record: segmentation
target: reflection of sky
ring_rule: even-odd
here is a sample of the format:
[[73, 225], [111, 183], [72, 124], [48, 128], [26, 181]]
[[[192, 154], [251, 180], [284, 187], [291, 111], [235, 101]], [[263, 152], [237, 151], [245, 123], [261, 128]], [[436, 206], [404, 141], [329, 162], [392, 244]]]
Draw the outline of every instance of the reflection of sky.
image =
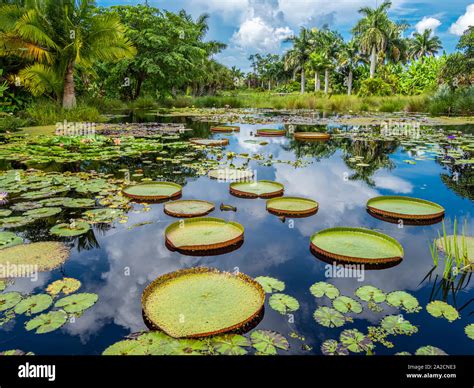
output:
[[[328, 300], [316, 300], [309, 292], [309, 287], [316, 281], [324, 280], [326, 264], [315, 258], [309, 251], [309, 236], [318, 230], [338, 226], [365, 226], [389, 234], [401, 242], [405, 250], [405, 260], [399, 265], [389, 269], [364, 272], [364, 282], [346, 278], [328, 280], [338, 287], [343, 295], [351, 296], [360, 285], [371, 284], [387, 291], [406, 290], [415, 294], [423, 306], [429, 301], [432, 283], [419, 284], [433, 265], [428, 245], [441, 226], [407, 226], [401, 229], [395, 224], [386, 223], [370, 217], [365, 210], [366, 200], [377, 195], [398, 194], [417, 196], [441, 203], [447, 210], [447, 229], [451, 230], [454, 217], [468, 216], [470, 231], [474, 226], [472, 219], [472, 202], [462, 199], [448, 190], [439, 179], [441, 168], [432, 161], [423, 161], [414, 166], [403, 164], [403, 152], [397, 151], [392, 157], [397, 166], [394, 170], [380, 170], [374, 174], [375, 187], [370, 187], [363, 182], [344, 179], [346, 173], [351, 173], [337, 151], [333, 156], [297, 169], [287, 164], [277, 163], [269, 167], [262, 167], [253, 161], [250, 166], [257, 169], [259, 179], [275, 179], [285, 185], [286, 194], [314, 198], [321, 204], [317, 215], [308, 218], [282, 221], [266, 212], [264, 200], [252, 200], [235, 198], [228, 193], [228, 184], [202, 177], [188, 182], [183, 191], [183, 198], [197, 198], [216, 202], [216, 210], [211, 215], [240, 222], [245, 228], [245, 241], [241, 249], [224, 255], [211, 257], [190, 257], [171, 252], [165, 247], [163, 235], [165, 227], [174, 220], [163, 213], [161, 204], [152, 205], [151, 212], [130, 213], [128, 224], [117, 226], [98, 238], [101, 249], [73, 254], [64, 267], [65, 275], [80, 278], [84, 283], [83, 291], [99, 293], [99, 302], [76, 321], [49, 335], [37, 336], [27, 333], [20, 327], [24, 319], [18, 318], [17, 326], [7, 326], [8, 332], [0, 333], [0, 342], [5, 348], [19, 347], [39, 353], [75, 353], [98, 354], [109, 345], [129, 333], [146, 329], [141, 314], [141, 294], [146, 285], [158, 276], [184, 267], [207, 266], [232, 271], [237, 268], [250, 276], [275, 276], [287, 284], [285, 292], [296, 297], [302, 306], [294, 315], [294, 324], [268, 307], [259, 328], [278, 330], [287, 336], [293, 329], [303, 334], [317, 354], [323, 339], [336, 338], [342, 329], [327, 329], [315, 324], [312, 315], [317, 305], [330, 305]], [[431, 344], [442, 348], [449, 353], [472, 353], [472, 346], [464, 339], [463, 328], [467, 323], [467, 319], [453, 323], [429, 317], [426, 312], [407, 315], [407, 319], [420, 326], [420, 333], [411, 337], [394, 339], [397, 348], [388, 350], [379, 345], [376, 350], [383, 355], [405, 350], [414, 351], [419, 346]], [[282, 148], [289, 141], [284, 138], [256, 138], [270, 142], [266, 147], [243, 142], [260, 126], [242, 126], [240, 134], [231, 136], [229, 150], [239, 153], [272, 153], [274, 160], [295, 160], [293, 153]], [[365, 308], [363, 313], [354, 317], [355, 323], [344, 328], [356, 327], [365, 332], [367, 324], [375, 324], [386, 314], [398, 314], [397, 310], [386, 307], [383, 314], [377, 314]], [[58, 270], [50, 275], [43, 274], [35, 286], [42, 287], [60, 275]], [[472, 288], [468, 287], [458, 294], [458, 306], [464, 304], [472, 296]], [[31, 293], [33, 285], [28, 280], [16, 282], [12, 288]], [[220, 203], [230, 204], [238, 208], [237, 213], [219, 211]], [[293, 353], [302, 353], [298, 340], [291, 340]], [[129, 230], [129, 226], [147, 221], [154, 223]], [[451, 334], [449, 342], [438, 334], [449, 329]]]

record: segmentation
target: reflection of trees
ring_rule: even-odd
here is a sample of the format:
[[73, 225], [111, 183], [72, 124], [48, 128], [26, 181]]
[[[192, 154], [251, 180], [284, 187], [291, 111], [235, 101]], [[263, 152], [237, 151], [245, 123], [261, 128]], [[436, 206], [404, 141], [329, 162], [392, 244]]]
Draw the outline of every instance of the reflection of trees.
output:
[[[456, 180], [452, 170], [449, 174], [441, 174], [440, 176], [442, 181], [449, 189], [463, 197], [474, 201], [474, 169], [468, 166], [468, 167], [463, 169], [459, 169]], [[457, 165], [452, 167], [458, 167]]]
[[333, 141], [298, 141], [293, 139], [286, 145], [281, 147], [286, 151], [292, 151], [297, 158], [308, 157], [312, 157], [319, 161], [323, 159], [331, 157], [337, 150], [338, 146], [337, 142]]
[[[399, 145], [395, 142], [390, 141], [360, 140], [343, 139], [346, 140], [341, 144], [344, 154], [343, 159], [347, 166], [353, 170], [354, 170], [354, 174], [349, 177], [350, 180], [362, 180], [370, 186], [375, 186], [375, 182], [373, 181], [372, 177], [378, 170], [383, 168], [392, 170], [396, 166], [390, 159], [390, 154], [394, 153]], [[353, 161], [349, 159], [359, 157], [364, 159]], [[369, 164], [369, 166], [358, 166], [359, 163]]]

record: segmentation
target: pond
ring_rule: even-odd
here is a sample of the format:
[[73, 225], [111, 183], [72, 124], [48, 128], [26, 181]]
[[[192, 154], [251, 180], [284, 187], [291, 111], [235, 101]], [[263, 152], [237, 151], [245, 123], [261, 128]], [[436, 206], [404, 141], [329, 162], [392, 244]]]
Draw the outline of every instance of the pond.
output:
[[[431, 345], [449, 354], [473, 354], [474, 344], [465, 332], [466, 325], [473, 324], [474, 294], [470, 271], [456, 273], [451, 282], [443, 279], [445, 267], [442, 252], [436, 269], [430, 248], [439, 235], [454, 233], [454, 228], [468, 236], [473, 234], [474, 189], [472, 159], [474, 139], [472, 126], [446, 127], [411, 126], [410, 133], [383, 132], [385, 128], [344, 125], [330, 122], [320, 125], [291, 123], [286, 115], [256, 112], [241, 116], [223, 116], [218, 124], [215, 117], [161, 116], [148, 112], [140, 117], [116, 117], [112, 122], [143, 121], [181, 124], [192, 131], [180, 131], [152, 137], [153, 147], [134, 141], [125, 148], [127, 154], [119, 157], [107, 148], [96, 148], [86, 159], [64, 150], [64, 139], [51, 143], [52, 136], [43, 136], [42, 144], [25, 145], [29, 140], [20, 136], [6, 136], [0, 149], [0, 167], [5, 171], [17, 169], [22, 186], [28, 176], [43, 171], [67, 178], [66, 189], [40, 196], [20, 196], [43, 187], [38, 183], [15, 195], [11, 181], [0, 180], [0, 191], [10, 193], [1, 210], [26, 201], [35, 203], [45, 198], [66, 197], [95, 199], [94, 206], [115, 204], [120, 213], [112, 222], [92, 224], [89, 231], [76, 237], [52, 236], [49, 230], [57, 223], [83, 218], [84, 206], [65, 206], [59, 214], [35, 219], [27, 224], [3, 229], [23, 238], [25, 242], [61, 241], [70, 247], [70, 256], [60, 267], [39, 273], [37, 279], [19, 278], [7, 281], [5, 292], [18, 291], [24, 295], [44, 293], [48, 285], [65, 277], [80, 280], [79, 293], [97, 294], [97, 302], [81, 314], [71, 317], [58, 329], [45, 334], [25, 329], [25, 325], [32, 317], [22, 313], [7, 317], [7, 311], [0, 312], [0, 351], [16, 349], [41, 355], [99, 355], [109, 346], [131, 334], [147, 330], [142, 313], [141, 295], [146, 286], [160, 275], [182, 269], [203, 266], [231, 272], [239, 271], [253, 278], [265, 276], [285, 282], [283, 293], [297, 299], [299, 306], [283, 315], [270, 306], [268, 293], [262, 318], [253, 330], [269, 330], [283, 335], [289, 343], [289, 350], [278, 350], [280, 354], [320, 355], [323, 342], [329, 348], [344, 330], [356, 329], [365, 336], [373, 326], [371, 354], [385, 355], [403, 352], [415, 353], [420, 347]], [[212, 201], [216, 208], [209, 216], [237, 222], [245, 228], [244, 242], [238, 249], [218, 255], [191, 256], [167, 249], [164, 236], [166, 226], [180, 220], [163, 213], [164, 203], [143, 204], [131, 203], [128, 209], [119, 193], [127, 175], [137, 182], [144, 178], [174, 182], [183, 186], [181, 198]], [[340, 226], [368, 228], [393, 237], [404, 247], [404, 257], [401, 262], [351, 273], [318, 258], [310, 250], [310, 238], [317, 231]], [[207, 171], [217, 166], [235, 168], [243, 167], [254, 172], [254, 178], [279, 182], [284, 186], [286, 196], [311, 198], [320, 204], [317, 213], [303, 218], [281, 217], [268, 213], [265, 199], [245, 199], [229, 194], [229, 182], [208, 178]], [[367, 200], [381, 195], [397, 195], [421, 198], [442, 205], [446, 211], [444, 221], [429, 225], [391, 222], [371, 216], [366, 209]], [[325, 305], [332, 309], [334, 301], [326, 296], [316, 298], [309, 289], [317, 282], [327, 282], [362, 306], [362, 311], [345, 312], [343, 325], [332, 327], [316, 322], [314, 312]], [[359, 288], [368, 284], [386, 293], [405, 291], [417, 299], [420, 308], [407, 311], [384, 302], [369, 304], [354, 294]], [[444, 301], [458, 309], [459, 317], [451, 322], [444, 317], [435, 317], [425, 307], [435, 300]], [[296, 141], [292, 132], [316, 131], [333, 134], [329, 141]], [[229, 139], [226, 147], [194, 147], [186, 141], [191, 138]], [[71, 183], [75, 188], [87, 186], [70, 177], [88, 180], [93, 170], [93, 179], [103, 179], [98, 188], [69, 191]], [[285, 130], [285, 136], [256, 137], [257, 130], [264, 128]], [[216, 124], [238, 126], [240, 132], [214, 133], [209, 129]], [[395, 316], [399, 325], [386, 321], [384, 334], [380, 325], [385, 316]], [[80, 143], [78, 152], [85, 152], [88, 144]], [[11, 215], [20, 216], [24, 210], [19, 207]], [[128, 141], [123, 139], [114, 145], [122, 146]], [[36, 168], [38, 172], [27, 172], [25, 168]], [[348, 353], [367, 353], [360, 349]], [[158, 143], [164, 145], [162, 150], [155, 148]]]

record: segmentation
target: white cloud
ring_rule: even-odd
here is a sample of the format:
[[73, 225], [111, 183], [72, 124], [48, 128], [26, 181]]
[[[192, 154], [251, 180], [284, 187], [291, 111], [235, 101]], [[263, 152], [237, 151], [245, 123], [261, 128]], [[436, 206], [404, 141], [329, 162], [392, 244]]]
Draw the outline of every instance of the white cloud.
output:
[[423, 17], [415, 26], [416, 31], [421, 34], [425, 31], [429, 29], [434, 33], [435, 30], [442, 24], [441, 21], [435, 18], [431, 17]]
[[288, 26], [275, 28], [268, 24], [261, 17], [254, 17], [244, 21], [240, 26], [239, 30], [232, 37], [232, 42], [243, 49], [253, 49], [258, 51], [273, 52], [277, 51], [280, 47], [282, 41], [293, 34], [293, 32]]
[[474, 4], [471, 4], [467, 6], [465, 14], [461, 15], [457, 20], [456, 22], [452, 24], [449, 30], [450, 33], [460, 36], [471, 26], [474, 26]]

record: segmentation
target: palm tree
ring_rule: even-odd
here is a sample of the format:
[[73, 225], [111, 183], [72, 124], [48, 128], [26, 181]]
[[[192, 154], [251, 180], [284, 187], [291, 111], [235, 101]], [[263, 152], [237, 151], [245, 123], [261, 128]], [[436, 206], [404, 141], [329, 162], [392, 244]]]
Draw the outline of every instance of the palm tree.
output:
[[403, 33], [410, 25], [403, 23], [391, 23], [387, 33], [386, 54], [387, 60], [393, 63], [401, 62], [405, 64], [408, 59], [409, 55], [408, 39], [403, 37]]
[[98, 14], [93, 0], [38, 0], [25, 2], [26, 6], [12, 5], [0, 6], [0, 44], [2, 48], [0, 55], [16, 55], [32, 62], [19, 72], [19, 76], [26, 88], [35, 95], [53, 93], [58, 100], [62, 98], [62, 107], [69, 109], [76, 106], [76, 99], [74, 75], [78, 69], [90, 69], [98, 61], [111, 61], [131, 57], [136, 53], [133, 45], [124, 35], [124, 27], [116, 16], [108, 14]]
[[378, 53], [385, 50], [387, 46], [387, 37], [393, 23], [390, 20], [387, 13], [392, 4], [391, 1], [385, 1], [377, 8], [364, 7], [359, 10], [359, 13], [363, 14], [364, 16], [356, 25], [353, 30], [354, 33], [359, 42], [362, 52], [367, 55], [370, 55], [370, 78], [374, 78]]
[[301, 93], [303, 94], [305, 91], [305, 84], [306, 80], [305, 75], [305, 65], [309, 60], [312, 48], [311, 37], [310, 31], [303, 27], [302, 27], [298, 36], [292, 36], [286, 40], [293, 43], [293, 48], [286, 53], [285, 60], [285, 68], [287, 69], [291, 68], [301, 71]]
[[340, 66], [348, 70], [347, 86], [348, 88], [347, 93], [349, 96], [352, 94], [353, 78], [353, 72], [357, 66], [363, 59], [359, 51], [358, 43], [354, 40], [351, 41], [344, 45], [343, 45], [338, 57]]
[[440, 49], [442, 49], [442, 45], [441, 41], [439, 37], [433, 35], [431, 29], [427, 29], [422, 33], [414, 32], [413, 38], [410, 42], [409, 52], [411, 57], [414, 59], [419, 59], [423, 58], [427, 56], [433, 56], [437, 54]]

